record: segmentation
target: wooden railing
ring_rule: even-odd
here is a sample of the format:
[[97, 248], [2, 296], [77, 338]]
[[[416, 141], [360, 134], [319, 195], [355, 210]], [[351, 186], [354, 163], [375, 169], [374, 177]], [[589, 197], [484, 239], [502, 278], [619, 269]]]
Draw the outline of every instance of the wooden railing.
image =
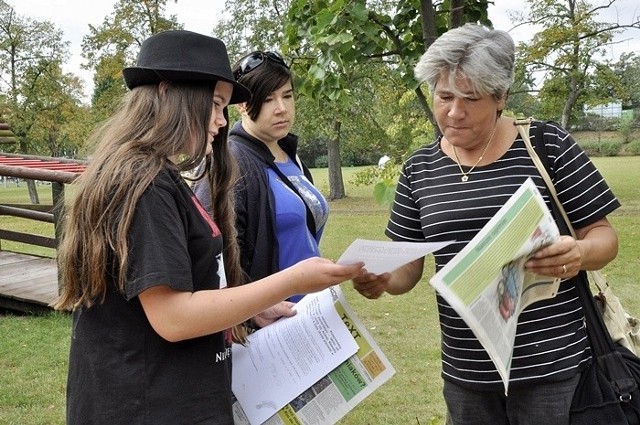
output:
[[0, 177], [4, 176], [28, 180], [36, 180], [50, 183], [52, 192], [52, 205], [30, 204], [11, 204], [0, 201], [0, 215], [18, 217], [43, 222], [54, 223], [54, 234], [53, 238], [12, 229], [0, 228], [0, 250], [2, 250], [2, 240], [6, 240], [48, 248], [57, 248], [60, 235], [63, 213], [65, 184], [73, 182], [86, 167], [86, 162], [82, 161], [59, 158], [10, 154], [0, 152]]

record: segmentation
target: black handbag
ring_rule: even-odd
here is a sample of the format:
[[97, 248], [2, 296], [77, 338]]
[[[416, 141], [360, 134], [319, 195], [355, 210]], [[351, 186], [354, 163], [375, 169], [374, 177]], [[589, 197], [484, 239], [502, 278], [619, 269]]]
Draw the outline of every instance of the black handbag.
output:
[[[571, 417], [570, 421], [571, 425], [640, 425], [640, 359], [629, 350], [619, 344], [615, 344], [610, 335], [592, 294], [586, 271], [581, 271], [578, 276], [579, 281], [576, 285], [583, 309], [586, 323], [586, 327], [592, 353], [592, 361], [588, 368], [582, 373], [575, 391], [570, 410]], [[531, 119], [514, 121], [546, 185], [553, 200], [552, 212], [563, 234], [575, 234], [563, 208], [557, 197], [546, 167], [544, 166], [530, 141], [529, 130]], [[535, 138], [537, 149], [546, 159], [543, 136]]]
[[638, 386], [640, 379], [640, 359], [623, 346], [614, 344], [607, 330], [593, 298], [585, 272], [581, 272], [581, 282], [577, 285], [583, 308], [586, 321], [587, 331], [593, 356], [592, 364], [582, 373], [573, 398], [571, 409], [571, 425], [623, 424], [640, 425], [640, 390]]

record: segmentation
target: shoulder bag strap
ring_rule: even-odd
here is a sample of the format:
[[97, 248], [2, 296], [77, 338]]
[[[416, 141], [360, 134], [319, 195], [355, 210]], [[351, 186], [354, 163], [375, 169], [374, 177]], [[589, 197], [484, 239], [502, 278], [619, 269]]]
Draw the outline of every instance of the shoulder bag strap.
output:
[[[561, 203], [558, 198], [554, 185], [547, 170], [539, 156], [536, 152], [531, 142], [529, 132], [530, 125], [533, 120], [531, 117], [526, 119], [515, 119], [514, 124], [518, 129], [518, 130], [526, 146], [530, 156], [537, 168], [539, 173], [545, 182], [548, 190], [565, 222], [570, 233], [575, 238], [577, 238], [576, 234], [566, 213]], [[537, 143], [543, 143], [543, 139], [541, 136], [540, 140], [536, 140]], [[543, 132], [539, 132], [539, 134], [543, 134]]]
[[[616, 350], [615, 349], [602, 318], [598, 313], [593, 296], [589, 287], [589, 282], [585, 272], [580, 272], [584, 278], [584, 284], [576, 284], [584, 310], [585, 317], [588, 323], [589, 336], [594, 350], [597, 354], [602, 354]], [[554, 186], [546, 168], [532, 146], [529, 134], [529, 128], [533, 118], [526, 119], [515, 119], [514, 124], [518, 129], [523, 140], [532, 159], [544, 181], [554, 201], [554, 210], [561, 214], [566, 226], [574, 238], [577, 236], [562, 205], [559, 200]], [[607, 286], [607, 282], [599, 271], [590, 271], [591, 274], [597, 287], [601, 291]], [[543, 137], [536, 142], [539, 144], [544, 144]], [[599, 328], [600, 332], [596, 332]]]
[[[575, 238], [577, 238], [575, 231], [557, 195], [557, 193], [548, 172], [548, 167], [545, 166], [533, 146], [530, 139], [529, 130], [530, 125], [533, 120], [531, 117], [526, 119], [518, 119], [514, 121], [531, 157], [539, 172], [545, 182], [550, 194], [553, 199], [559, 213], [561, 214], [570, 233]], [[602, 291], [609, 285], [599, 271], [591, 271], [593, 280], [599, 291]], [[544, 147], [544, 129], [542, 126], [542, 131], [537, 131], [540, 137], [536, 137], [536, 146], [540, 147]]]
[[[534, 163], [545, 182], [550, 194], [553, 199], [558, 212], [561, 214], [568, 229], [572, 237], [577, 238], [575, 231], [562, 204], [559, 200], [558, 196], [548, 171], [531, 143], [529, 132], [529, 127], [534, 118], [528, 118], [524, 119], [516, 119], [514, 123], [520, 134]], [[609, 285], [603, 275], [598, 271], [590, 271], [594, 283], [601, 293]], [[536, 137], [536, 145], [544, 147], [544, 131], [539, 131], [540, 138]]]

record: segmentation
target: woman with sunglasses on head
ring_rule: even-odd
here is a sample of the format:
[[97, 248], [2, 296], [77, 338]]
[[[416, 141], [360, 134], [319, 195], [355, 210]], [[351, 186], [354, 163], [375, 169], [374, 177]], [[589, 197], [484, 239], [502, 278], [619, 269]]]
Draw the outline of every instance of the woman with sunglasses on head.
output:
[[[187, 31], [165, 31], [143, 41], [136, 66], [122, 71], [129, 90], [117, 112], [96, 135], [97, 146], [87, 169], [74, 184], [74, 197], [68, 209], [58, 254], [64, 288], [55, 308], [73, 310], [67, 393], [67, 424], [188, 424], [233, 425], [230, 364], [231, 340], [243, 342], [246, 332], [240, 324], [295, 294], [319, 291], [359, 274], [362, 264], [342, 267], [322, 258], [312, 258], [260, 281], [244, 285], [234, 230], [235, 221], [228, 190], [234, 179], [235, 167], [227, 146], [227, 105], [248, 100], [251, 93], [234, 79], [224, 43], [217, 39]], [[208, 153], [212, 158], [211, 174], [213, 207], [212, 215], [207, 214], [179, 173], [194, 168]]]
[[[242, 118], [230, 131], [230, 149], [239, 164], [240, 178], [235, 188], [235, 207], [242, 268], [252, 280], [261, 279], [304, 259], [319, 255], [318, 245], [328, 216], [327, 202], [322, 195], [313, 185], [311, 174], [296, 154], [298, 137], [290, 132], [295, 116], [295, 105], [292, 73], [279, 53], [255, 51], [242, 57], [232, 68], [237, 81], [250, 89], [252, 93], [251, 99], [236, 106]], [[194, 190], [205, 206], [210, 205], [205, 178], [194, 186]], [[265, 324], [263, 316], [253, 319], [259, 327]], [[302, 297], [296, 296], [288, 300], [295, 302]], [[282, 309], [290, 308], [292, 304], [285, 304]]]

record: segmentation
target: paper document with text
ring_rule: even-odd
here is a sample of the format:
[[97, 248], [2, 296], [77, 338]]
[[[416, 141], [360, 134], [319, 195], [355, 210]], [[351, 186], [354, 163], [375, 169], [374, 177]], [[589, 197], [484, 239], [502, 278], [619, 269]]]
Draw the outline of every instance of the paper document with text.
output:
[[[233, 391], [238, 401], [234, 405], [235, 425], [329, 425], [334, 424], [374, 391], [395, 374], [395, 370], [347, 302], [339, 286], [335, 286], [319, 293], [307, 295], [300, 301], [310, 305], [324, 305], [318, 309], [325, 318], [321, 319], [307, 308], [296, 306], [299, 310], [297, 315], [277, 322], [250, 335], [251, 341], [247, 347], [234, 345], [233, 358]], [[334, 345], [339, 344], [351, 353], [348, 357], [325, 355], [319, 364], [314, 364], [314, 378], [301, 379], [291, 370], [297, 362], [309, 362], [308, 356], [316, 357], [318, 347], [292, 348], [290, 343], [281, 346], [268, 348], [273, 343], [268, 340], [282, 338], [282, 329], [272, 328], [282, 322], [297, 322], [307, 323], [295, 325], [305, 328], [306, 335], [299, 335], [302, 339], [295, 344], [323, 344], [327, 338], [335, 339]], [[325, 329], [316, 333], [316, 325], [312, 324], [331, 316], [339, 317], [339, 326], [331, 319], [331, 329]], [[285, 372], [280, 371], [278, 377], [253, 373], [264, 368], [275, 372], [273, 364], [284, 363]], [[238, 368], [242, 369], [247, 373], [237, 373]], [[328, 337], [329, 333], [336, 335]]]
[[527, 306], [536, 301], [554, 297], [557, 293], [560, 279], [537, 275], [526, 271], [523, 265], [535, 251], [556, 241], [559, 237], [559, 230], [542, 197], [531, 179], [527, 179], [508, 201], [471, 241], [445, 266], [431, 278], [430, 283], [466, 322], [491, 357], [503, 381], [507, 393], [518, 315]]

